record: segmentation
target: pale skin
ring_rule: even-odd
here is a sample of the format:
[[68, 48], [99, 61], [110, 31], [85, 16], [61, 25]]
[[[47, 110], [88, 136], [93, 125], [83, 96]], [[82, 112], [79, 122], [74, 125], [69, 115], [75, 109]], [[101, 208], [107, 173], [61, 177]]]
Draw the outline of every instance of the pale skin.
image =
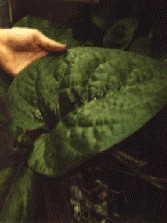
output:
[[39, 31], [35, 29], [23, 28], [12, 28], [8, 29], [0, 29], [0, 67], [2, 68], [8, 73], [13, 76], [15, 76], [28, 65], [39, 58], [45, 56], [50, 52], [63, 52], [67, 50], [67, 45], [63, 44], [60, 43], [48, 38]]

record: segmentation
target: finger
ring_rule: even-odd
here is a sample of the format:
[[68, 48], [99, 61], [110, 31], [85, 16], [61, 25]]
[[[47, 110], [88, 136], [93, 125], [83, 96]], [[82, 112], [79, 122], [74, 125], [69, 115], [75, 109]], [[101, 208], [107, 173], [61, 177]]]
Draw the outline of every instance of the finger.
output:
[[12, 71], [11, 75], [14, 76], [15, 76], [19, 73], [26, 67], [32, 63], [34, 61], [38, 59], [47, 55], [49, 53], [45, 51], [40, 51], [38, 52], [28, 52], [30, 53], [23, 52], [19, 53], [17, 61], [14, 62], [16, 63], [12, 65]]
[[31, 52], [14, 52], [10, 51], [10, 59], [3, 62], [1, 66], [7, 73], [8, 73], [13, 76], [15, 76], [20, 72], [27, 66], [33, 62], [34, 61], [38, 59], [47, 55], [48, 53], [47, 51]]
[[38, 31], [35, 39], [35, 41], [36, 45], [40, 47], [41, 49], [52, 52], [58, 52], [65, 51], [67, 50], [67, 46], [66, 44], [62, 44], [51, 39], [50, 39], [41, 33], [39, 32]]

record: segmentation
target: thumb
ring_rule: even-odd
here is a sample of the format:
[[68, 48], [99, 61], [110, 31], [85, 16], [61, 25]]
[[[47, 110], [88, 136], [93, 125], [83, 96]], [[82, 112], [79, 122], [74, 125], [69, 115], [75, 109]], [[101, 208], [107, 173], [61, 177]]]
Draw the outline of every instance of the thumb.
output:
[[51, 52], [58, 52], [65, 51], [67, 50], [67, 46], [66, 44], [62, 44], [51, 39], [50, 39], [44, 35], [40, 32], [37, 32], [35, 38], [35, 44], [43, 50]]

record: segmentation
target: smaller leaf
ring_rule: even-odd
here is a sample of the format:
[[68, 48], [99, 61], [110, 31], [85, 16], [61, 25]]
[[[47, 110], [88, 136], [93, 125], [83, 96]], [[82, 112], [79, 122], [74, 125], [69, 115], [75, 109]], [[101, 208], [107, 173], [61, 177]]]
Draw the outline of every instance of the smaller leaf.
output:
[[40, 31], [48, 37], [56, 41], [66, 44], [71, 47], [75, 47], [80, 45], [78, 41], [74, 40], [73, 35], [72, 29], [65, 27], [60, 26], [54, 23], [52, 23], [46, 20], [28, 16], [23, 18], [16, 23], [15, 24], [14, 26], [17, 27], [26, 27], [34, 29], [38, 29]]
[[35, 219], [34, 217], [35, 215], [35, 204], [33, 186], [33, 174], [31, 170], [23, 168], [23, 170], [19, 170], [17, 177], [18, 178], [15, 178], [11, 187], [9, 191], [9, 193], [6, 200], [0, 213], [0, 218], [1, 222], [23, 223], [27, 223], [29, 222], [33, 223]]
[[7, 168], [0, 171], [0, 193], [4, 191], [5, 191], [6, 187], [6, 186], [5, 182], [11, 177], [12, 169], [11, 168]]
[[44, 175], [50, 176], [54, 176], [55, 174], [55, 164], [56, 160], [54, 158], [55, 157], [54, 152], [56, 151], [54, 147], [53, 143], [51, 139], [51, 135], [49, 134], [43, 134], [39, 136], [39, 138], [35, 141], [34, 145], [34, 149], [29, 159], [28, 160], [28, 164], [30, 168], [39, 173], [46, 174]]
[[125, 18], [116, 22], [109, 30], [106, 34], [103, 39], [103, 44], [105, 47], [112, 48], [122, 49], [126, 49], [132, 40], [134, 33], [138, 26], [139, 20], [135, 18]]
[[93, 16], [91, 19], [94, 25], [95, 23], [96, 27], [98, 27], [100, 29], [105, 29], [106, 27], [107, 21], [103, 18], [101, 18], [97, 16]]
[[8, 119], [7, 118], [4, 114], [0, 113], [0, 130], [1, 132], [1, 127], [4, 127], [4, 125], [8, 124]]
[[147, 56], [152, 56], [153, 51], [153, 47], [149, 38], [145, 37], [140, 37], [140, 38], [133, 40], [135, 41], [131, 44], [130, 51], [139, 53], [139, 54]]
[[[0, 171], [0, 218], [1, 216], [1, 210], [4, 206], [4, 203], [9, 192], [11, 185], [12, 182], [14, 178], [15, 172], [15, 170], [14, 170], [10, 167], [6, 168], [5, 168]], [[0, 219], [1, 221], [1, 217]]]

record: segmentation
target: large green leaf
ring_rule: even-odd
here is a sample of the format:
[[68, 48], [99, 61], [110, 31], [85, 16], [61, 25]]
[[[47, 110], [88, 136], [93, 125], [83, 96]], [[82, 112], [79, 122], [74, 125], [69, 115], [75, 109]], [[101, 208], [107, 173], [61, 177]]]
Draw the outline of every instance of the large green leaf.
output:
[[[38, 66], [34, 67], [28, 66], [24, 71], [24, 75], [18, 75], [17, 80], [18, 81], [13, 81], [12, 86], [12, 93], [10, 93], [11, 90], [9, 88], [10, 99], [10, 101], [14, 101], [12, 103], [12, 109], [10, 112], [12, 116], [12, 121], [14, 126], [20, 126], [24, 131], [25, 127], [27, 129], [34, 129], [41, 128], [45, 127], [45, 123], [44, 123], [42, 118], [41, 113], [38, 108], [38, 96], [36, 92], [35, 86], [39, 74], [38, 70]], [[13, 108], [15, 108], [15, 112], [14, 113]], [[24, 113], [24, 119], [22, 116]], [[17, 101], [17, 104], [14, 103]]]
[[28, 67], [17, 76], [10, 87], [9, 94], [11, 113], [14, 125], [26, 131], [30, 131], [42, 128], [47, 133], [38, 137], [34, 145], [34, 150], [31, 155], [28, 162], [31, 168], [39, 172], [47, 175], [56, 177], [63, 174], [84, 162], [91, 157], [110, 148], [132, 134], [140, 128], [158, 112], [165, 104], [167, 100], [167, 67], [166, 63], [160, 62], [147, 57], [124, 51], [98, 48], [79, 48], [68, 49], [67, 54], [59, 56], [48, 56], [35, 62]]

